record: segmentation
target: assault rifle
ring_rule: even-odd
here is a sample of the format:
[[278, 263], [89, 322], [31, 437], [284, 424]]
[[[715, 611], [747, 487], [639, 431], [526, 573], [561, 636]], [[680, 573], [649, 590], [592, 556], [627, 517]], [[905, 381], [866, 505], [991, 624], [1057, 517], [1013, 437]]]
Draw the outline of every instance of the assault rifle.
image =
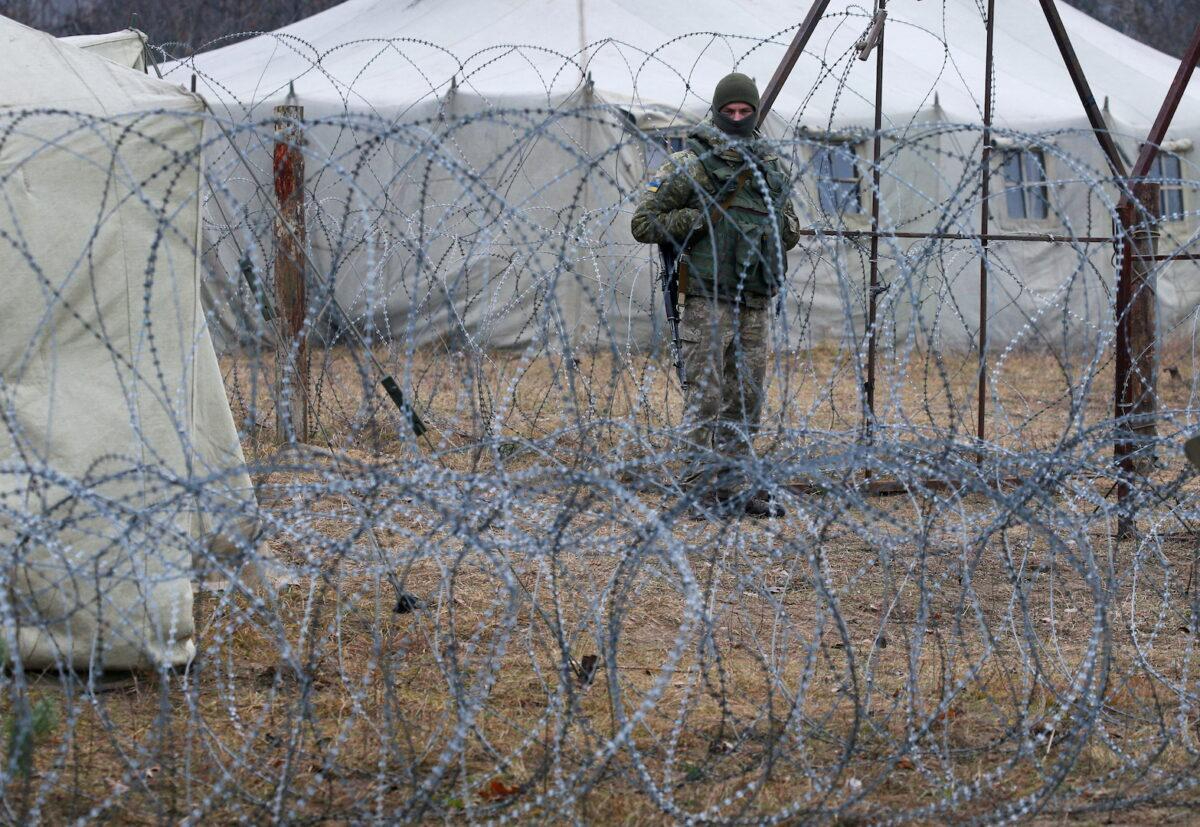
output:
[[[686, 387], [680, 332], [680, 295], [686, 295], [688, 279], [686, 260], [681, 261], [683, 252], [688, 249], [698, 230], [693, 229], [682, 242], [676, 243], [668, 241], [658, 245], [663, 267], [663, 288], [667, 319], [671, 326], [675, 365], [681, 386]], [[752, 170], [746, 168], [722, 190], [720, 203], [715, 205], [707, 215], [707, 227], [712, 227], [728, 210], [749, 179]]]
[[[681, 386], [685, 386], [686, 382], [683, 364], [682, 346], [680, 336], [680, 297], [682, 293], [680, 281], [680, 247], [672, 242], [667, 242], [658, 245], [663, 268], [662, 277], [663, 293], [667, 320], [671, 328], [673, 362]], [[684, 273], [684, 289], [686, 289], [686, 267]]]

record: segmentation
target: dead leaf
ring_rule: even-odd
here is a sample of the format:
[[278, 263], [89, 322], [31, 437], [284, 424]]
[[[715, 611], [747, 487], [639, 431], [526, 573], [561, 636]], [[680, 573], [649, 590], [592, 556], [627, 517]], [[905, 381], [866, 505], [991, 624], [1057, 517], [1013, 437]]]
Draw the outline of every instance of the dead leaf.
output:
[[478, 792], [479, 797], [486, 801], [496, 801], [505, 799], [516, 795], [520, 793], [520, 787], [506, 784], [501, 778], [494, 778]]

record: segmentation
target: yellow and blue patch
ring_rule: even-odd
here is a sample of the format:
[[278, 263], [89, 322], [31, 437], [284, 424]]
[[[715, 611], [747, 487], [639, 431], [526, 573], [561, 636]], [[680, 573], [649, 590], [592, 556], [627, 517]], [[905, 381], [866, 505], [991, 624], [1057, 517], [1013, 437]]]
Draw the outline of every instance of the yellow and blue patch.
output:
[[658, 180], [651, 180], [646, 184], [648, 192], [654, 193], [658, 191], [661, 182]]

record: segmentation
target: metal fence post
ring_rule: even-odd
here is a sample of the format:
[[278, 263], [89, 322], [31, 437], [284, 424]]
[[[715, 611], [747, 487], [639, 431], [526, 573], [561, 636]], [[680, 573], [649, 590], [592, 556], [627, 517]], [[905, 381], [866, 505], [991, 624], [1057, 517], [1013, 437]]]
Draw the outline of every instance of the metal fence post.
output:
[[[979, 305], [979, 371], [977, 393], [977, 438], [982, 443], [986, 434], [985, 422], [988, 385], [987, 373], [988, 365], [987, 356], [988, 286], [990, 211], [990, 184], [992, 165], [991, 131], [993, 112], [994, 26], [995, 0], [989, 0], [987, 8], [985, 58], [985, 80], [981, 164], [981, 191]], [[982, 462], [983, 454], [982, 449], [978, 457]]]
[[1122, 201], [1118, 208], [1122, 237], [1122, 255], [1115, 296], [1114, 410], [1118, 431], [1113, 454], [1118, 473], [1117, 494], [1121, 507], [1118, 528], [1118, 537], [1132, 537], [1134, 532], [1134, 517], [1127, 509], [1131, 489], [1129, 481], [1150, 464], [1151, 456], [1135, 457], [1139, 437], [1152, 436], [1157, 432], [1153, 416], [1156, 409], [1154, 370], [1157, 337], [1153, 291], [1149, 281], [1155, 262], [1157, 230], [1151, 217], [1157, 215], [1159, 188], [1157, 184], [1140, 182], [1131, 187], [1136, 199]]

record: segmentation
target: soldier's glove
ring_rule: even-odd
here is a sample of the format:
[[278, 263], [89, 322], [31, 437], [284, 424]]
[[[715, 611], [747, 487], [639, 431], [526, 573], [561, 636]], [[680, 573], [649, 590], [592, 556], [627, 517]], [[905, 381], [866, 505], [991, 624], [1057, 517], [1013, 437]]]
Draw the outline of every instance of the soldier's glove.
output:
[[667, 212], [664, 217], [667, 232], [674, 241], [679, 242], [685, 239], [690, 235], [699, 230], [704, 221], [703, 215], [700, 210], [693, 208], [681, 208]]

